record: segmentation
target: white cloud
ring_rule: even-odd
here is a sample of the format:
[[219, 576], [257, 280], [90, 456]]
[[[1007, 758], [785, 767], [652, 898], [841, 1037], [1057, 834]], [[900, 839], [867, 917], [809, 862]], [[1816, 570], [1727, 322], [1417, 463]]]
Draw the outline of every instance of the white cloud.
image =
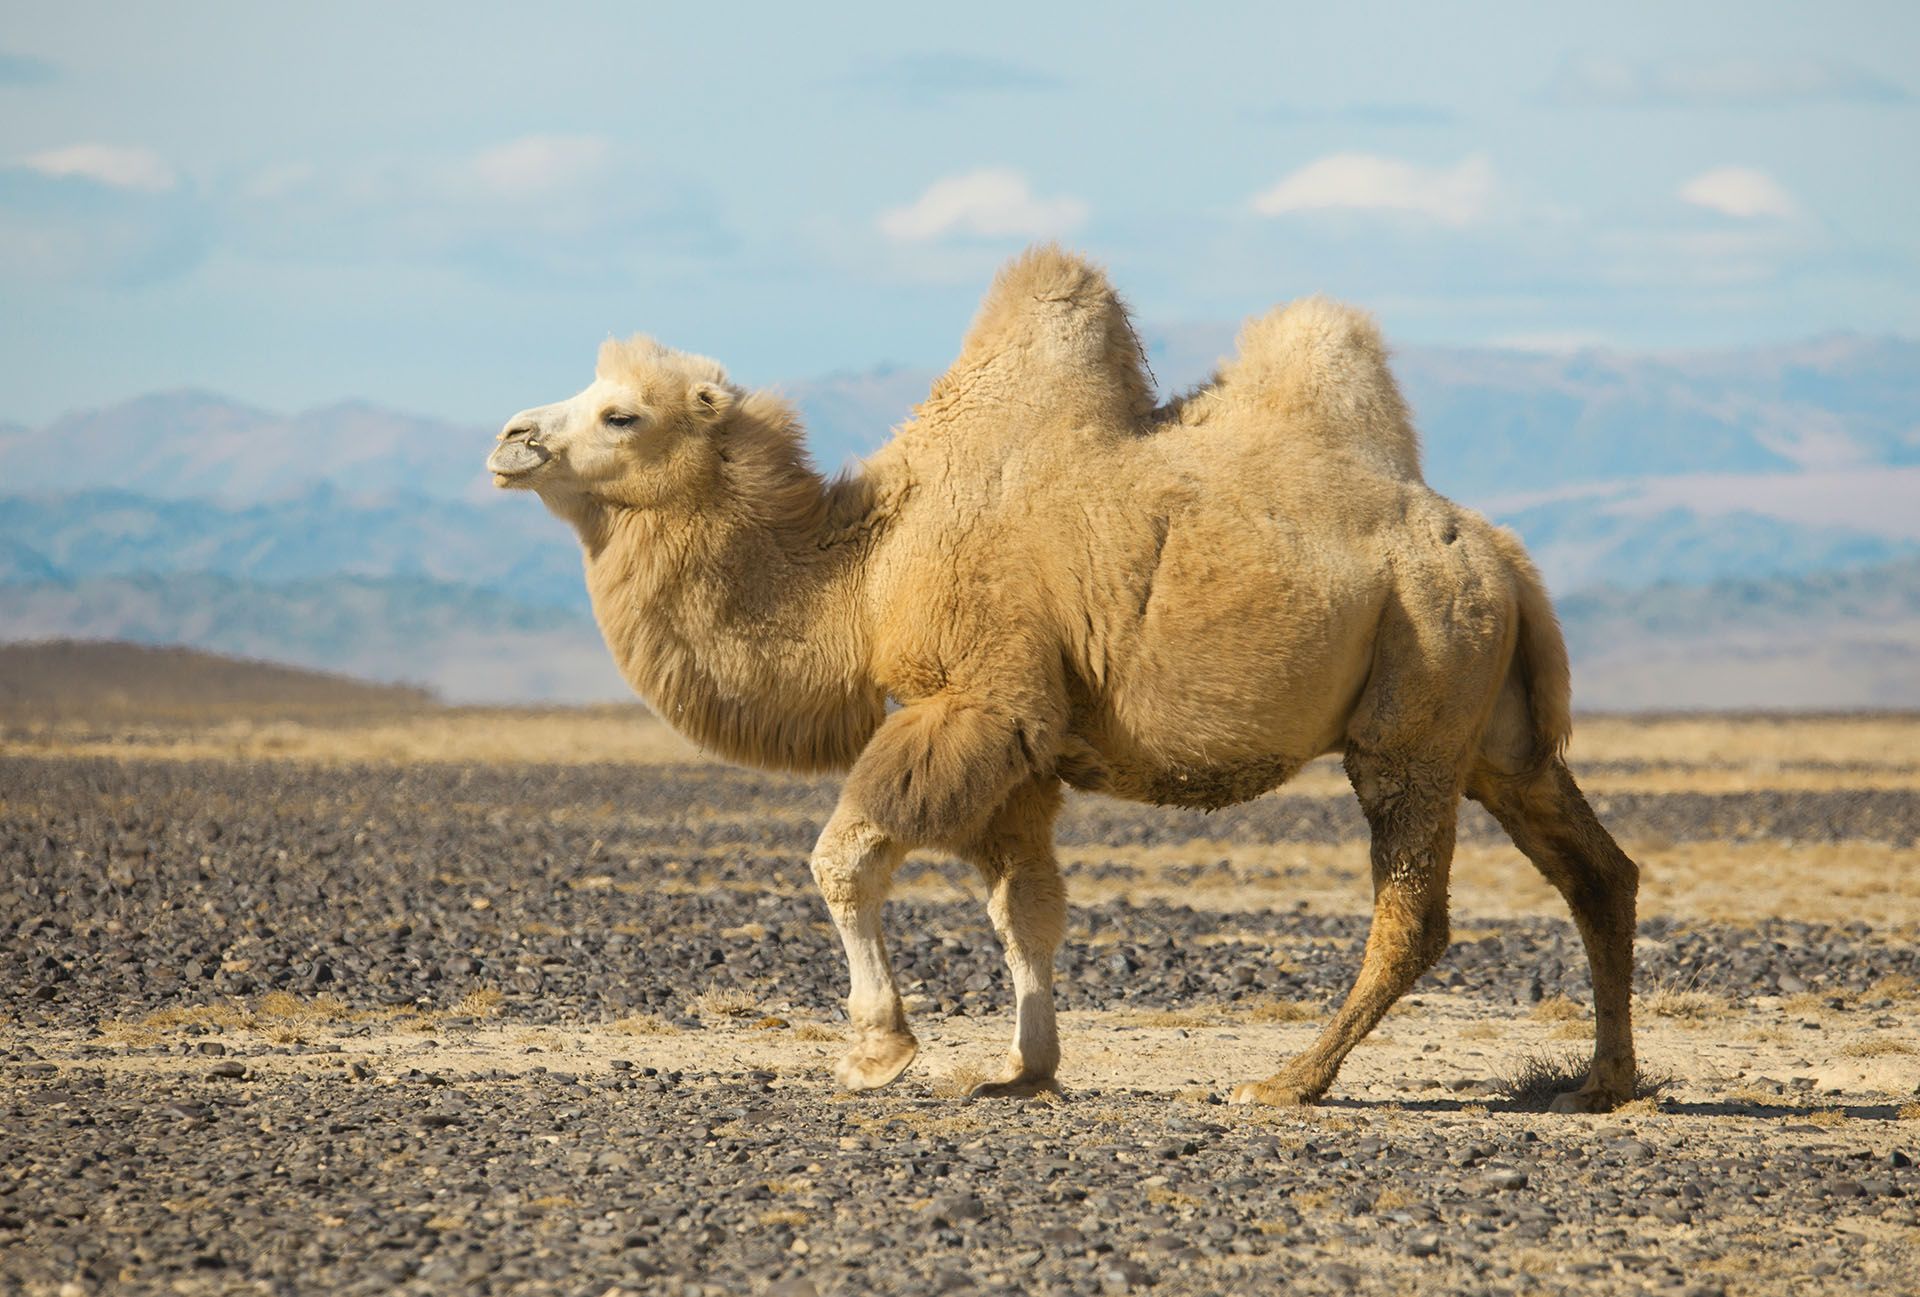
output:
[[1306, 211], [1352, 210], [1401, 212], [1457, 227], [1474, 223], [1487, 216], [1494, 190], [1493, 170], [1485, 155], [1473, 155], [1450, 167], [1427, 167], [1397, 159], [1362, 153], [1341, 153], [1322, 158], [1296, 170], [1254, 198], [1253, 207], [1258, 214], [1273, 216]]
[[20, 160], [22, 166], [48, 176], [80, 178], [113, 188], [150, 193], [167, 192], [175, 187], [177, 178], [172, 168], [159, 154], [147, 149], [98, 144], [81, 144], [31, 154]]
[[469, 159], [462, 168], [462, 178], [484, 192], [503, 198], [551, 196], [554, 191], [572, 188], [598, 177], [603, 171], [610, 149], [606, 138], [588, 135], [535, 135], [517, 139], [486, 150]]
[[902, 242], [924, 242], [955, 234], [980, 237], [1037, 238], [1063, 234], [1083, 224], [1089, 212], [1085, 202], [1065, 196], [1044, 199], [1034, 194], [1027, 179], [1016, 170], [984, 169], [936, 181], [911, 204], [886, 211], [878, 219], [879, 230], [890, 239]]
[[1686, 182], [1678, 191], [1678, 196], [1687, 203], [1739, 219], [1773, 218], [1790, 219], [1798, 214], [1799, 208], [1793, 197], [1768, 174], [1756, 169], [1738, 166], [1722, 166], [1703, 172]]

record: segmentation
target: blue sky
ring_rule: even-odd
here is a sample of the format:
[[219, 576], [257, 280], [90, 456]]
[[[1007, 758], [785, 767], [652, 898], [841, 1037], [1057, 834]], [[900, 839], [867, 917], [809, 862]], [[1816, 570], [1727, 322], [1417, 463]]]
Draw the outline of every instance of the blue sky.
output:
[[1697, 348], [1791, 339], [1840, 328], [1920, 335], [1920, 5], [1887, 4], [1119, 6], [974, 3], [960, 11], [887, 4], [837, 6], [373, 4], [69, 3], [9, 7], [0, 56], [0, 417], [32, 421], [154, 389], [201, 385], [284, 410], [352, 396], [485, 423], [583, 384], [600, 337], [640, 330], [719, 357], [751, 383], [949, 358], [993, 265], [1032, 238], [1057, 236], [1105, 260], [1150, 330], [1230, 321], [1302, 292], [1327, 291], [1371, 306], [1399, 342]]

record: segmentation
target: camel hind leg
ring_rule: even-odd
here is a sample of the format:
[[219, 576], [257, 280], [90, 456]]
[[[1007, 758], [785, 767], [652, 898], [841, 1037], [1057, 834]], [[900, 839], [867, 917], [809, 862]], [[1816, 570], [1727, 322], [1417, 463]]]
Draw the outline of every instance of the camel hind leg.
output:
[[1460, 781], [1458, 760], [1413, 758], [1350, 745], [1345, 764], [1371, 829], [1371, 862], [1375, 894], [1372, 922], [1358, 977], [1334, 1019], [1310, 1047], [1267, 1080], [1240, 1085], [1233, 1094], [1234, 1103], [1307, 1104], [1325, 1095], [1345, 1057], [1446, 948], [1449, 936], [1447, 888], [1454, 843]]
[[1634, 1097], [1636, 1070], [1630, 1006], [1638, 869], [1598, 820], [1563, 762], [1556, 757], [1518, 773], [1503, 772], [1495, 761], [1484, 765], [1471, 777], [1467, 792], [1495, 817], [1517, 846], [1566, 898], [1587, 951], [1593, 987], [1596, 1022], [1595, 1052], [1588, 1078], [1578, 1090], [1560, 1095], [1553, 1103], [1555, 1112], [1604, 1112]]

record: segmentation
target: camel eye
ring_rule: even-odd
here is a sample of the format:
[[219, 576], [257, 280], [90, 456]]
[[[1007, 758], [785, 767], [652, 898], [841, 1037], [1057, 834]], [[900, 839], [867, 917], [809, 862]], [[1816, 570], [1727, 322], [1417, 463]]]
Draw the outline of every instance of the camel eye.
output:
[[625, 429], [635, 426], [638, 421], [636, 415], [615, 411], [609, 411], [602, 417], [605, 424], [613, 428]]

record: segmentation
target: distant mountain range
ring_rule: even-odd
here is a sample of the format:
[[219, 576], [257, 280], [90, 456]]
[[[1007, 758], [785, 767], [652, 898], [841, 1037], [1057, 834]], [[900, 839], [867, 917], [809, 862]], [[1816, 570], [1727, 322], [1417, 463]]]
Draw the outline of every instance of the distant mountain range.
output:
[[[454, 698], [587, 700], [622, 691], [586, 614], [578, 553], [566, 529], [529, 499], [492, 492], [480, 467], [493, 430], [350, 403], [285, 417], [205, 392], [172, 392], [62, 418], [38, 429], [0, 423], [0, 640], [72, 635], [182, 643], [434, 685]], [[1681, 667], [1714, 658], [1702, 636], [1740, 636], [1748, 663], [1770, 642], [1812, 654], [1807, 632], [1853, 646], [1812, 670], [1829, 684], [1782, 687], [1780, 702], [1883, 698], [1872, 663], [1902, 651], [1900, 634], [1872, 638], [1865, 618], [1831, 607], [1831, 573], [1855, 570], [1904, 590], [1920, 547], [1920, 343], [1839, 335], [1780, 348], [1659, 356], [1407, 349], [1395, 361], [1422, 430], [1430, 481], [1522, 533], [1566, 608], [1570, 628], [1615, 626], [1574, 642], [1586, 669], [1583, 702], [1683, 706], [1747, 689]], [[932, 373], [885, 367], [786, 386], [807, 419], [816, 459], [831, 469], [877, 447], [926, 392]], [[1230, 327], [1165, 330], [1150, 342], [1151, 362], [1169, 391], [1202, 378], [1233, 340]], [[1651, 661], [1681, 642], [1689, 648], [1650, 680], [1636, 676], [1623, 652]]]
[[[370, 680], [430, 685], [453, 702], [598, 702], [629, 697], [587, 612], [555, 608], [533, 609], [490, 591], [424, 580], [346, 577], [271, 585], [200, 574], [178, 574], [0, 586], [0, 622], [12, 639], [109, 638], [156, 644], [182, 644], [343, 673]], [[1580, 593], [1560, 600], [1559, 611], [1575, 661], [1575, 701], [1584, 710], [1822, 708], [1913, 709], [1920, 698], [1920, 558], [1877, 567], [1798, 576]]]

